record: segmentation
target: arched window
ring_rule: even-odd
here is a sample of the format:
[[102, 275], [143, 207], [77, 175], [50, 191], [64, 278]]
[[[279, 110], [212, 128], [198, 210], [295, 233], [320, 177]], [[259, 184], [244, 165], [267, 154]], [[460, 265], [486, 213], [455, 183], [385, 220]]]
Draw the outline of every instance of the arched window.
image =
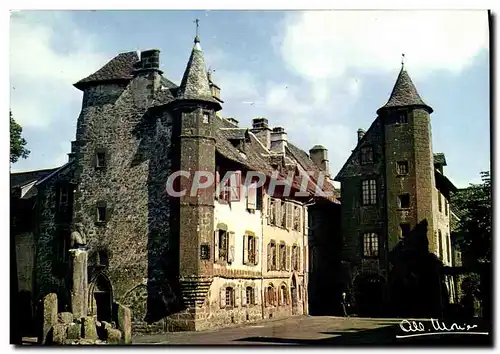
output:
[[271, 283], [266, 289], [265, 294], [266, 306], [276, 306], [276, 295], [274, 286]]
[[286, 305], [288, 302], [288, 293], [287, 288], [285, 284], [283, 284], [282, 286], [281, 284], [280, 290], [279, 305], [282, 306]]

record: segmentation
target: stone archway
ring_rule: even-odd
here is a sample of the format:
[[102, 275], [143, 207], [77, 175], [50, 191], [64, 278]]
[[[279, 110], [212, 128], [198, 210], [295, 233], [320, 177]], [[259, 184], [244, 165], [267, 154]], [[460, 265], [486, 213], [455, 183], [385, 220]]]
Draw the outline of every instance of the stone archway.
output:
[[377, 317], [382, 316], [384, 312], [385, 294], [386, 281], [384, 277], [378, 274], [369, 273], [367, 274], [360, 274], [355, 278], [353, 283], [354, 297], [354, 305], [356, 314], [363, 317]]
[[89, 288], [89, 313], [92, 315], [96, 315], [98, 321], [104, 321], [111, 322], [112, 318], [113, 296], [112, 286], [110, 281], [108, 277], [103, 273], [99, 273], [94, 279], [91, 284]]

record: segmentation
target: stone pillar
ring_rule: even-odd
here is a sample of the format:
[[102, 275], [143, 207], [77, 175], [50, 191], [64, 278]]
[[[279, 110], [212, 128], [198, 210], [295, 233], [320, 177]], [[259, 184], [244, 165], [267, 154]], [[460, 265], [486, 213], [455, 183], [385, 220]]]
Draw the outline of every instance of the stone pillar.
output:
[[87, 267], [87, 260], [88, 256], [87, 251], [79, 249], [72, 249], [70, 252], [72, 259], [72, 266], [73, 278], [71, 294], [71, 308], [75, 319], [80, 319], [83, 317], [87, 316], [88, 306], [88, 290]]
[[48, 334], [53, 327], [57, 324], [58, 316], [57, 318], [58, 310], [58, 306], [57, 295], [54, 293], [50, 293], [44, 297], [43, 302], [43, 324], [42, 337], [40, 341], [42, 344], [46, 344]]

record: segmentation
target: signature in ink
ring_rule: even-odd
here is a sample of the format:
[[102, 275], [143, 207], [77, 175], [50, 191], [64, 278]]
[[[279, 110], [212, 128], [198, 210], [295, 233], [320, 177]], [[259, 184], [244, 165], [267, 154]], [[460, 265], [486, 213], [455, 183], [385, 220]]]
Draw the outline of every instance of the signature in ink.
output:
[[430, 321], [402, 320], [399, 325], [400, 329], [406, 334], [402, 335], [397, 335], [396, 338], [404, 338], [409, 337], [448, 334], [460, 334], [483, 335], [488, 335], [488, 332], [470, 331], [478, 327], [476, 324], [472, 325], [465, 323], [462, 325], [455, 322], [448, 326], [445, 322], [432, 318]]

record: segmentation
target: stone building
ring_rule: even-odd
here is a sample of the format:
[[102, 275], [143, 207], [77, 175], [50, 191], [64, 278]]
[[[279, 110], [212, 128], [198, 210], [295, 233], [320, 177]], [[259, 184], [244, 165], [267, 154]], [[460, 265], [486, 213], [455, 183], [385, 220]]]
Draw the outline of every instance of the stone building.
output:
[[[373, 315], [387, 313], [396, 296], [391, 288], [392, 254], [401, 248], [413, 248], [410, 236], [422, 231], [424, 235], [422, 258], [428, 252], [435, 254], [442, 264], [434, 267], [450, 266], [452, 261], [450, 242], [450, 219], [449, 204], [450, 196], [456, 189], [442, 171], [447, 162], [443, 153], [433, 153], [432, 147], [430, 115], [434, 111], [420, 97], [406, 70], [402, 67], [389, 99], [385, 105], [377, 110], [377, 116], [367, 131], [359, 129], [357, 133], [358, 141], [351, 155], [334, 179], [341, 182], [341, 191], [343, 284], [350, 294], [358, 312]], [[451, 277], [446, 277], [445, 286], [452, 291]], [[443, 293], [442, 285], [436, 285], [436, 292]], [[438, 275], [436, 282], [440, 283], [444, 276]], [[435, 299], [430, 301], [440, 302], [438, 294]], [[434, 263], [431, 256], [429, 263]]]
[[[252, 128], [241, 128], [235, 118], [224, 118], [218, 112], [222, 107], [220, 89], [207, 74], [199, 37], [197, 36], [180, 86], [168, 79], [159, 68], [159, 50], [121, 53], [96, 72], [74, 84], [83, 94], [82, 107], [68, 163], [57, 169], [11, 174], [13, 231], [17, 252], [18, 282], [27, 295], [25, 301], [32, 310], [46, 293], [57, 293], [61, 310], [71, 307], [69, 252], [71, 230], [79, 225], [88, 251], [89, 313], [101, 321], [111, 318], [111, 302], [116, 300], [132, 309], [133, 331], [180, 330], [199, 330], [260, 319], [308, 313], [309, 255], [309, 227], [318, 240], [331, 234], [331, 226], [322, 227], [319, 221], [338, 208], [337, 194], [329, 177], [320, 178], [328, 169], [327, 151], [323, 148], [312, 149], [309, 155], [288, 141], [285, 129], [281, 127], [270, 128], [266, 118], [254, 118]], [[279, 185], [272, 191], [271, 184], [287, 180], [292, 193], [286, 194], [287, 186]], [[265, 176], [262, 186], [252, 179], [252, 171]], [[189, 193], [194, 186], [203, 184], [205, 188]], [[33, 310], [26, 318], [37, 318]], [[304, 182], [304, 172], [312, 173]], [[213, 175], [216, 183], [206, 182]]]

